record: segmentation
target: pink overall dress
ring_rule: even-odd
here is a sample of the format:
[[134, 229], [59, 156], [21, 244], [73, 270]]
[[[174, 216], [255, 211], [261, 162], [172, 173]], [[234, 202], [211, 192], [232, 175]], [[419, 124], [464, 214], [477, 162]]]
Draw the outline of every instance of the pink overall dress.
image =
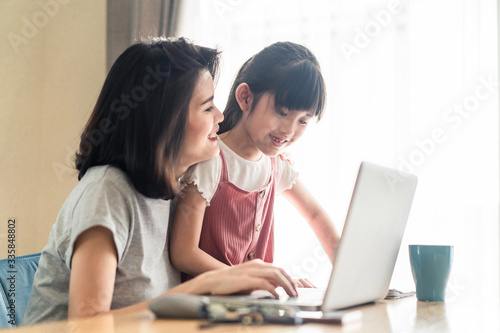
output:
[[[228, 180], [227, 164], [222, 150], [220, 154], [222, 164], [221, 177], [218, 186], [210, 204], [206, 209], [200, 237], [199, 248], [225, 264], [232, 266], [247, 261], [258, 258], [266, 262], [273, 262], [274, 241], [273, 222], [273, 211], [275, 191], [275, 185], [277, 177], [277, 169], [275, 157], [271, 158], [272, 171], [268, 184], [257, 190], [249, 192], [241, 189]], [[190, 277], [183, 273], [182, 280], [184, 281]]]

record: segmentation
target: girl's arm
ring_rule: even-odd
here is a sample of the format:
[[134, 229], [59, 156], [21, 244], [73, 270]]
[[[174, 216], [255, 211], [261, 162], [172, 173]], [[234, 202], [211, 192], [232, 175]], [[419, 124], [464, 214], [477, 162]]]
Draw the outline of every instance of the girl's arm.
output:
[[[111, 303], [114, 291], [115, 275], [118, 257], [111, 231], [103, 227], [92, 227], [81, 234], [76, 240], [71, 265], [71, 272], [69, 294], [68, 319], [92, 316], [111, 312], [115, 313], [146, 310], [150, 301], [143, 302], [123, 308], [110, 311]], [[258, 289], [267, 290], [279, 298], [275, 290], [276, 286], [282, 286], [289, 295], [294, 296], [298, 295], [291, 279], [284, 270], [258, 260], [253, 260], [243, 264], [205, 273], [168, 291], [162, 295], [179, 293], [194, 294], [230, 294], [238, 292], [252, 291]]]
[[184, 189], [182, 197], [178, 198], [173, 221], [172, 231], [170, 239], [170, 258], [173, 264], [177, 269], [193, 276], [195, 276], [207, 271], [228, 267], [227, 265], [216, 259], [199, 248], [199, 244], [206, 204], [206, 200], [201, 195], [194, 184], [190, 184]]
[[284, 191], [283, 194], [296, 208], [299, 212], [306, 220], [312, 228], [326, 253], [331, 261], [333, 258], [334, 250], [339, 239], [338, 233], [332, 221], [326, 212], [312, 196], [301, 182], [297, 179], [292, 188]]

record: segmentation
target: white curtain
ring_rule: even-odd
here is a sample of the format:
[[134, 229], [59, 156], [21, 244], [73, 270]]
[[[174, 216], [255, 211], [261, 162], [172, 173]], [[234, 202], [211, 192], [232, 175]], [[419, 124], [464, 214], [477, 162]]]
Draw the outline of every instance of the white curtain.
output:
[[178, 0], [129, 0], [125, 1], [121, 0], [107, 0], [107, 38], [106, 42], [107, 50], [106, 54], [107, 68], [109, 70], [119, 55], [129, 46], [139, 40], [143, 37], [161, 35], [166, 36], [173, 36], [176, 24], [176, 17], [178, 17]]
[[[467, 293], [498, 295], [499, 279], [499, 157], [497, 4], [494, 0], [460, 1], [439, 0], [397, 1], [259, 0], [249, 1], [225, 0], [215, 1], [189, 0], [183, 2], [177, 34], [207, 45], [220, 47], [223, 52], [223, 67], [216, 93], [216, 104], [223, 110], [231, 82], [237, 70], [247, 58], [275, 41], [289, 40], [306, 45], [315, 53], [322, 67], [328, 90], [326, 115], [319, 123], [311, 125], [304, 137], [290, 149], [301, 179], [329, 213], [341, 232], [359, 162], [365, 160], [419, 175], [419, 185], [390, 287], [406, 290], [414, 289], [408, 257], [408, 244], [451, 244], [455, 246], [455, 256], [448, 291], [449, 299]], [[284, 198], [278, 198], [276, 206], [276, 263], [295, 275], [306, 276], [318, 285], [326, 285], [331, 267], [309, 227]]]

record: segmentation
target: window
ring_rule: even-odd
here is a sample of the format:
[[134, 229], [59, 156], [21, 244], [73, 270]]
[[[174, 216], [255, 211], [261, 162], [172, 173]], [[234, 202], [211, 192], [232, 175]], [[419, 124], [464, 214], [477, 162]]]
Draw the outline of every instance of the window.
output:
[[[448, 298], [467, 293], [498, 293], [499, 279], [499, 162], [498, 71], [497, 5], [493, 0], [469, 1], [344, 1], [310, 0], [201, 1], [191, 0], [183, 3], [177, 34], [211, 46], [219, 45], [223, 52], [223, 67], [216, 93], [216, 103], [222, 110], [235, 73], [247, 58], [275, 41], [288, 40], [306, 45], [315, 53], [322, 67], [328, 90], [326, 115], [318, 124], [311, 125], [304, 137], [290, 150], [302, 180], [327, 211], [341, 232], [359, 162], [365, 160], [417, 174], [419, 183], [391, 286], [403, 290], [414, 289], [408, 257], [408, 244], [454, 244], [455, 256], [449, 285]], [[330, 267], [308, 226], [283, 198], [279, 198], [276, 207], [276, 244], [275, 263], [298, 275], [307, 275], [318, 285], [327, 284]]]

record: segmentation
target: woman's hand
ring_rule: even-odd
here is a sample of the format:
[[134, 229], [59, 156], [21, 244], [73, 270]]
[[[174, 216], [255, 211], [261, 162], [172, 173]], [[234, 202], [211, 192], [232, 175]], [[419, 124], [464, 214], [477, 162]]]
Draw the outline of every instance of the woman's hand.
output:
[[279, 156], [281, 159], [282, 160], [287, 161], [290, 165], [291, 166], [293, 167], [294, 165], [294, 163], [291, 157], [291, 154], [290, 154], [286, 152], [283, 152], [279, 154]]
[[306, 278], [300, 278], [298, 279], [293, 279], [294, 283], [297, 288], [316, 288], [316, 286]]
[[291, 296], [297, 296], [297, 293], [294, 281], [283, 269], [264, 262], [260, 259], [256, 259], [251, 261], [238, 265], [204, 273], [185, 283], [173, 289], [182, 289], [189, 288], [183, 292], [198, 294], [207, 294], [220, 295], [238, 293], [249, 293], [255, 290], [266, 290], [279, 299], [279, 295], [274, 289], [280, 286]]
[[[201, 274], [186, 282], [180, 284], [166, 292], [162, 295], [175, 294], [187, 294], [202, 295], [206, 294], [217, 295], [224, 295], [238, 293], [249, 293], [255, 290], [267, 290], [277, 298], [279, 298], [279, 294], [274, 290], [278, 287], [282, 287], [290, 296], [297, 296], [296, 286], [294, 281], [283, 269], [264, 262], [258, 258], [235, 266], [209, 271]], [[146, 301], [135, 305], [112, 311], [117, 312], [127, 312], [146, 309], [151, 301]]]

